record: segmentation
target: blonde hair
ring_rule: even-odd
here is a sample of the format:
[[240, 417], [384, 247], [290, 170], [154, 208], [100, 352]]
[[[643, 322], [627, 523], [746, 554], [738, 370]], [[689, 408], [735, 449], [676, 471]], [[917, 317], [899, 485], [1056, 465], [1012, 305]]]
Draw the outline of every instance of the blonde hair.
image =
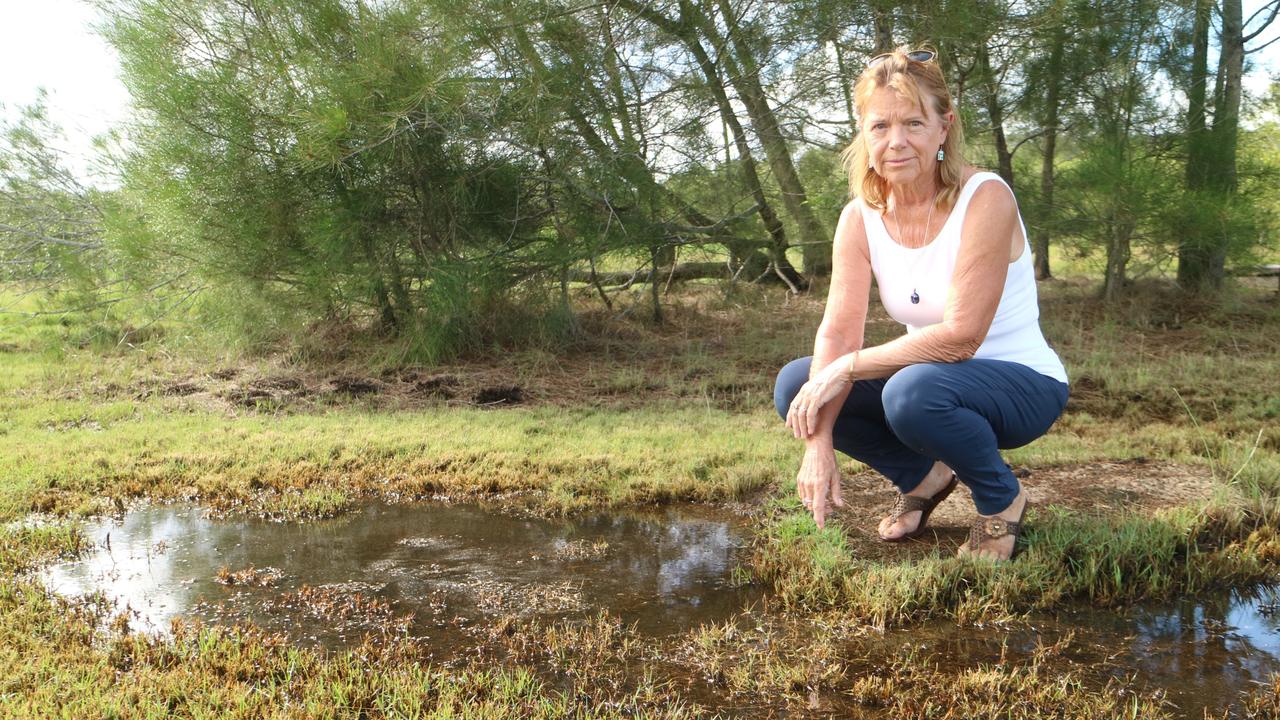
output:
[[[864, 68], [855, 85], [854, 94], [857, 113], [860, 118], [872, 94], [879, 89], [888, 88], [913, 101], [924, 111], [926, 98], [932, 101], [933, 109], [942, 118], [955, 109], [940, 66], [936, 59], [925, 62], [912, 61], [907, 56], [912, 50], [906, 46], [900, 46], [880, 60]], [[849, 178], [849, 197], [861, 197], [867, 206], [880, 210], [887, 208], [888, 182], [870, 166], [868, 151], [860, 132], [841, 153], [841, 160]], [[939, 208], [954, 204], [960, 190], [966, 163], [962, 155], [963, 131], [958, 112], [949, 124], [947, 135], [941, 147], [946, 156], [939, 164], [941, 188], [936, 201]]]

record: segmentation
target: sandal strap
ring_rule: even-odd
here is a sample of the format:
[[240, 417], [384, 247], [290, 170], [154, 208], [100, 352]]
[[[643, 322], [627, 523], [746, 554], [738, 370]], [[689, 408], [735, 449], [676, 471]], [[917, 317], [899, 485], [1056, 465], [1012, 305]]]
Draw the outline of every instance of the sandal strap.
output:
[[933, 506], [934, 502], [934, 498], [916, 496], [898, 493], [896, 497], [890, 513], [893, 522], [897, 522], [900, 517], [908, 512], [917, 511], [923, 511]]
[[1016, 537], [1020, 535], [1023, 522], [1017, 521], [1010, 521], [995, 517], [979, 517], [970, 528], [969, 543], [969, 548], [977, 548], [982, 542], [1011, 535]]

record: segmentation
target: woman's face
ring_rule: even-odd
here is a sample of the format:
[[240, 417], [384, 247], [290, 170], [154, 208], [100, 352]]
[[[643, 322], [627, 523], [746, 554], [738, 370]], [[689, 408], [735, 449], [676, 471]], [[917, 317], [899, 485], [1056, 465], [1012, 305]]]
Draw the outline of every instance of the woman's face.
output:
[[873, 92], [864, 109], [862, 134], [867, 144], [868, 155], [875, 170], [890, 183], [897, 185], [907, 184], [925, 177], [932, 177], [938, 163], [936, 155], [946, 137], [951, 115], [945, 118], [937, 114], [931, 101], [927, 97], [923, 111], [910, 99], [889, 88], [878, 88]]

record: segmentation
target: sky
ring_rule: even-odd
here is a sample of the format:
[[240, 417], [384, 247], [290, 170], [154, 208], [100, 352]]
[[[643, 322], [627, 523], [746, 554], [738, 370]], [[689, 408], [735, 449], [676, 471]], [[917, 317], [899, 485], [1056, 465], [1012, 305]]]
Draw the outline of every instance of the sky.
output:
[[16, 108], [31, 104], [42, 87], [48, 92], [47, 103], [51, 119], [62, 127], [68, 138], [64, 148], [74, 159], [72, 165], [82, 177], [88, 177], [88, 163], [84, 161], [91, 154], [91, 139], [125, 120], [128, 112], [129, 95], [119, 78], [119, 63], [116, 54], [92, 28], [97, 19], [96, 12], [80, 0], [0, 0], [0, 102], [7, 117], [12, 117]]
[[[99, 21], [95, 11], [82, 0], [0, 0], [0, 89], [0, 113], [12, 118], [15, 108], [33, 103], [41, 87], [49, 94], [46, 102], [51, 119], [62, 127], [67, 137], [63, 147], [72, 159], [72, 167], [87, 181], [102, 185], [103, 180], [92, 178], [89, 168], [92, 138], [123, 122], [128, 114], [129, 96], [119, 78], [119, 57], [92, 28]], [[1272, 74], [1280, 74], [1280, 42], [1251, 57], [1256, 66], [1246, 81], [1247, 90], [1256, 93], [1266, 92]], [[1247, 19], [1264, 0], [1245, 0], [1244, 15]], [[1259, 41], [1280, 35], [1279, 20]]]

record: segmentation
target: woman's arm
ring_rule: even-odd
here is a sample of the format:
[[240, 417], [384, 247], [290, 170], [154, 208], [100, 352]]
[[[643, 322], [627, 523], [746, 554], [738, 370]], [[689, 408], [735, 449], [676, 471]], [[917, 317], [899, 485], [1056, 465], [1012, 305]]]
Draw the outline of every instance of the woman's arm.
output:
[[[860, 202], [855, 200], [844, 207], [834, 235], [832, 273], [824, 316], [816, 334], [810, 376], [814, 377], [831, 363], [843, 358], [846, 363], [850, 354], [862, 347], [872, 274], [867, 240]], [[829, 448], [835, 419], [849, 392], [848, 387], [822, 408], [807, 442], [819, 441]]]
[[[832, 433], [836, 417], [852, 386], [844, 382], [846, 375], [832, 362], [858, 349], [862, 345], [871, 274], [868, 249], [860, 202], [846, 204], [840, 216], [833, 245], [832, 278], [823, 320], [816, 335], [810, 378], [788, 411], [787, 424], [798, 437], [805, 437], [805, 452], [796, 479], [797, 491], [804, 505], [811, 510], [819, 528], [823, 527], [828, 509], [828, 497], [835, 506], [842, 506], [839, 469], [835, 456]], [[830, 394], [825, 405], [808, 412], [801, 398], [814, 390], [816, 384], [823, 385]], [[815, 382], [814, 378], [832, 375], [835, 370], [837, 378], [832, 382]]]

